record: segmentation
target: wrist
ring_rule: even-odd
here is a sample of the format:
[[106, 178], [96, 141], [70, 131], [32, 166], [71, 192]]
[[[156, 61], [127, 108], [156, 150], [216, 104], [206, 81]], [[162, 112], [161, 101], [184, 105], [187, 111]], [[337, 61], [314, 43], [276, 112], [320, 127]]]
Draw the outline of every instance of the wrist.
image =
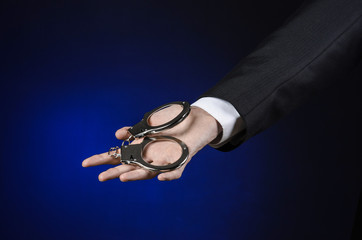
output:
[[220, 128], [218, 132], [220, 134], [208, 144], [213, 147], [217, 148], [221, 147], [233, 138], [237, 134], [241, 133], [245, 128], [245, 124], [242, 118], [238, 112], [233, 105], [229, 102], [225, 100], [213, 97], [202, 97], [192, 104], [191, 106], [202, 108], [204, 110], [217, 120]]
[[200, 130], [206, 129], [207, 133], [207, 144], [214, 142], [218, 142], [221, 139], [222, 135], [222, 127], [218, 121], [210, 114], [206, 111], [200, 107], [192, 106], [191, 111], [196, 118], [200, 119], [201, 123], [200, 124]]

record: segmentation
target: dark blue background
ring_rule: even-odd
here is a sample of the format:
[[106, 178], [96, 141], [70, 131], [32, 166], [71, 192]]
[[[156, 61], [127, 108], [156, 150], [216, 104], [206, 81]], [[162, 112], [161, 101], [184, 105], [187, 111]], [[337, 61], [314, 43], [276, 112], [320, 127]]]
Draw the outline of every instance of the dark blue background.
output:
[[1, 92], [2, 114], [1, 175], [1, 239], [346, 239], [351, 231], [358, 198], [361, 167], [357, 160], [357, 122], [356, 109], [360, 100], [355, 81], [348, 77], [331, 86], [294, 112], [263, 133], [253, 138], [232, 152], [223, 153], [208, 147], [195, 156], [180, 180], [169, 182], [151, 180], [125, 183], [115, 180], [103, 183], [98, 182], [97, 175], [108, 167], [81, 168], [83, 158], [106, 151], [110, 146], [119, 144], [113, 134], [118, 128], [136, 123], [146, 111], [167, 102], [178, 100], [193, 101], [225, 75], [240, 59], [250, 53], [262, 39], [279, 26], [303, 1], [232, 1], [223, 1], [1, 1]]

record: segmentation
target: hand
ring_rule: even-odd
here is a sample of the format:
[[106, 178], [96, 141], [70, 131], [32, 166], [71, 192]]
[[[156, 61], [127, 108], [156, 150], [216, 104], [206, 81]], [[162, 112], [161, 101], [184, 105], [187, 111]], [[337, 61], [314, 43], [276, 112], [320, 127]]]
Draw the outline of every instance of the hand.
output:
[[[193, 156], [204, 147], [218, 136], [221, 131], [221, 127], [218, 123], [212, 116], [202, 109], [197, 107], [191, 107], [190, 115], [180, 123], [174, 127], [153, 135], [161, 135], [172, 136], [181, 140], [189, 147], [189, 157], [184, 165], [178, 169], [172, 171], [160, 173], [146, 170], [138, 166], [132, 165], [119, 165], [120, 160], [112, 157], [105, 153], [99, 154], [86, 159], [82, 163], [82, 167], [87, 167], [107, 164], [118, 165], [99, 174], [98, 178], [101, 182], [113, 179], [118, 178], [123, 182], [148, 179], [154, 178], [157, 174], [160, 181], [173, 180], [180, 178], [186, 166]], [[153, 144], [146, 148], [144, 152], [144, 158], [148, 161], [155, 165], [163, 165], [168, 159], [177, 158], [180, 150], [178, 145], [167, 142], [161, 141]], [[178, 106], [171, 106], [160, 111], [151, 117], [150, 123], [155, 125], [166, 122], [170, 119], [170, 116], [176, 116], [179, 111]], [[126, 140], [129, 136], [128, 127], [123, 127], [116, 132], [116, 137], [120, 140]], [[140, 143], [143, 139], [137, 139], [130, 144]]]

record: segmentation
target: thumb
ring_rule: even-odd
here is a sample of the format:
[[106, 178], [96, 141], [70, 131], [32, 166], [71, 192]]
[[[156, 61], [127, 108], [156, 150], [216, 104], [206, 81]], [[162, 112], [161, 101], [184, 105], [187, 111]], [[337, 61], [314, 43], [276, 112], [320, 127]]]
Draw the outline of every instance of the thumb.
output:
[[116, 131], [115, 135], [117, 139], [121, 140], [125, 140], [126, 139], [131, 135], [128, 131], [128, 129], [131, 127], [124, 127]]

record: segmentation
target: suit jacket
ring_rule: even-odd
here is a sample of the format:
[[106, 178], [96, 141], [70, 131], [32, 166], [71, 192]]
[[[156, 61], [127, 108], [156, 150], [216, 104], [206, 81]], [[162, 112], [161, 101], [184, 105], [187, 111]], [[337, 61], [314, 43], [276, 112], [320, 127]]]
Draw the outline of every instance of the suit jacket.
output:
[[228, 151], [236, 147], [246, 140], [267, 128], [308, 98], [315, 91], [353, 69], [361, 59], [362, 53], [362, 0], [319, 0], [304, 3], [295, 14], [290, 17], [282, 27], [273, 33], [259, 45], [257, 49], [243, 60], [215, 86], [206, 92], [202, 97], [208, 96], [220, 98], [230, 102], [240, 114], [246, 125], [246, 130], [235, 136], [225, 145], [218, 150]]

